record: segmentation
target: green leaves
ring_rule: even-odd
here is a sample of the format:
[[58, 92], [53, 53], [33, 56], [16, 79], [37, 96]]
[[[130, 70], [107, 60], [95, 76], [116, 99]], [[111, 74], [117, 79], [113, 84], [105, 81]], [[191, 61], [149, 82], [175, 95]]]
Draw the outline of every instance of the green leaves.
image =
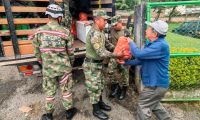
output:
[[115, 5], [118, 10], [122, 10], [133, 9], [135, 4], [135, 1], [131, 0], [116, 0], [116, 1]]
[[183, 57], [171, 58], [170, 61], [170, 65], [169, 70], [171, 83], [170, 84], [170, 89], [178, 90], [185, 89], [191, 89], [199, 87], [200, 83], [200, 56], [195, 56], [197, 57]]

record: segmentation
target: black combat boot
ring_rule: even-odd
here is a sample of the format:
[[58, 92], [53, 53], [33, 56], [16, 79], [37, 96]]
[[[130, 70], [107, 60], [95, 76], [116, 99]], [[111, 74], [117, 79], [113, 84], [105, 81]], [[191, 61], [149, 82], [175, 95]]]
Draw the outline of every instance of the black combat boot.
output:
[[43, 114], [41, 120], [53, 120], [53, 114], [51, 113], [45, 113], [47, 114]]
[[66, 118], [67, 120], [71, 120], [77, 112], [78, 111], [77, 108], [73, 107], [75, 108], [72, 108], [68, 110], [66, 110]]
[[111, 84], [111, 90], [110, 97], [112, 98], [116, 97], [119, 91], [120, 87], [118, 83], [116, 84]]
[[123, 100], [126, 96], [127, 88], [127, 86], [123, 86], [121, 90], [121, 92], [118, 98], [119, 100]]
[[99, 106], [100, 108], [101, 109], [105, 111], [111, 111], [111, 107], [105, 104], [102, 99], [102, 96], [100, 96]]
[[109, 119], [108, 115], [101, 111], [98, 103], [97, 104], [93, 104], [93, 115], [101, 120], [108, 120]]

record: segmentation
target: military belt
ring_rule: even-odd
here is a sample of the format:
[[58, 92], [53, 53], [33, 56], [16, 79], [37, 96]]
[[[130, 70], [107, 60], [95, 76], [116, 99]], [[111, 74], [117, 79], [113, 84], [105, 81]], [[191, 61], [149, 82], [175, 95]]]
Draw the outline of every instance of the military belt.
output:
[[89, 58], [86, 57], [85, 60], [87, 62], [100, 63], [104, 62], [102, 61], [104, 60], [96, 60]]

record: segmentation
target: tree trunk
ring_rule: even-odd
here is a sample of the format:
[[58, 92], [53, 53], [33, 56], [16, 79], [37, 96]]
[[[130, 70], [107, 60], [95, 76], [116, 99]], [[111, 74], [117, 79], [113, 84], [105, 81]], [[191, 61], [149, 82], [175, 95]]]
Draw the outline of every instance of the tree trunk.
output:
[[174, 6], [170, 14], [169, 13], [169, 17], [168, 22], [171, 22], [171, 19], [175, 10], [177, 6]]
[[155, 17], [155, 21], [157, 21], [159, 19], [160, 15], [162, 12], [162, 8], [158, 8], [157, 16]]

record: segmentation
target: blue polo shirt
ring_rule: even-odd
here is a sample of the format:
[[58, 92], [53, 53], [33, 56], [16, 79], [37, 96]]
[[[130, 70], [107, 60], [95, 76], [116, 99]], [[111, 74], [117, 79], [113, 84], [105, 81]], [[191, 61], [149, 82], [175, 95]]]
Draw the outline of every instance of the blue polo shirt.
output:
[[145, 44], [145, 48], [141, 50], [142, 49], [137, 48], [136, 44], [134, 42], [130, 42], [130, 44], [131, 54], [137, 59], [133, 60], [130, 60], [126, 61], [125, 65], [141, 65], [141, 76], [144, 86], [157, 87], [161, 87], [168, 88], [169, 86], [169, 72], [168, 74], [169, 66], [169, 61], [170, 57], [169, 46], [167, 42], [166, 42], [164, 38], [159, 38], [153, 42], [146, 45]]

